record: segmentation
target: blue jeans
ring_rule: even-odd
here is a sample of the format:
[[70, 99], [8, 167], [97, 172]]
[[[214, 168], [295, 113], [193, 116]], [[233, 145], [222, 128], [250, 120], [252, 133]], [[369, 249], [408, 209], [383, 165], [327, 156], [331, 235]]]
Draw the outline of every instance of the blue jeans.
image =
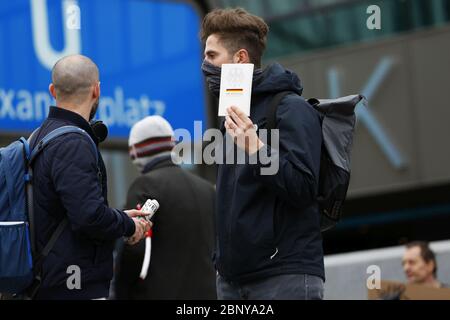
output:
[[218, 300], [323, 300], [324, 284], [322, 278], [313, 275], [303, 274], [288, 274], [270, 277], [266, 279], [241, 285], [225, 281], [219, 274], [216, 280]]

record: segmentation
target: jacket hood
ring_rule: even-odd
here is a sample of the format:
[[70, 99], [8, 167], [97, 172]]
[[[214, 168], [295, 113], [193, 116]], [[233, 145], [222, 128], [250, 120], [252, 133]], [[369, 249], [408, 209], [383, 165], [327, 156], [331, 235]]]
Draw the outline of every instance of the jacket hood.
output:
[[302, 94], [303, 88], [301, 81], [297, 75], [293, 72], [285, 68], [278, 63], [272, 63], [265, 68], [261, 74], [254, 80], [252, 88], [252, 94], [267, 94], [274, 93], [282, 91], [291, 91], [295, 92], [300, 95]]

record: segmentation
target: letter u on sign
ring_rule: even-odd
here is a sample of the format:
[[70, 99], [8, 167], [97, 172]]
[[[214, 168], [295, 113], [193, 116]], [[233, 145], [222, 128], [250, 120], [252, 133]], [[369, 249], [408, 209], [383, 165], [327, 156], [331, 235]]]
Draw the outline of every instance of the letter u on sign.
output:
[[[55, 62], [66, 55], [81, 53], [81, 40], [79, 24], [80, 16], [76, 17], [73, 16], [74, 12], [80, 14], [80, 10], [74, 10], [75, 7], [79, 9], [77, 0], [62, 0], [62, 15], [65, 20], [70, 19], [70, 23], [63, 23], [64, 45], [63, 49], [60, 51], [55, 51], [51, 45], [48, 25], [47, 0], [30, 0], [33, 35], [33, 43], [37, 57], [41, 64], [49, 70], [51, 70]], [[79, 19], [77, 24], [72, 23], [77, 20], [75, 19]], [[69, 28], [67, 25], [74, 26]]]

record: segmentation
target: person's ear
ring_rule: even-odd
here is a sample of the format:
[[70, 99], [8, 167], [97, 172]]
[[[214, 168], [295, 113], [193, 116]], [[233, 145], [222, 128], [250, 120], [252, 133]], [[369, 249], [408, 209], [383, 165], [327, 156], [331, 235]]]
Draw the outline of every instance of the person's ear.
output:
[[98, 83], [94, 85], [93, 96], [94, 99], [96, 99], [100, 97], [100, 82], [98, 82]]
[[237, 51], [233, 58], [233, 62], [236, 63], [250, 63], [250, 59], [248, 51], [245, 49], [239, 49], [241, 50]]
[[56, 98], [56, 92], [55, 87], [53, 83], [52, 82], [49, 86], [49, 91], [51, 95], [55, 100]]

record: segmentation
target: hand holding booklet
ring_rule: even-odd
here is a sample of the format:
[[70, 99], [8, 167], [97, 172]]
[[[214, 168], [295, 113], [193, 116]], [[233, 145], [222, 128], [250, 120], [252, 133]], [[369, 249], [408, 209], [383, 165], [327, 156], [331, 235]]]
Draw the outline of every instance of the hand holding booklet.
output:
[[219, 103], [219, 116], [226, 116], [227, 114], [226, 109], [232, 106], [235, 106], [242, 110], [247, 116], [250, 116], [250, 109], [252, 85], [254, 65], [252, 64], [223, 64], [222, 66], [221, 77]]

